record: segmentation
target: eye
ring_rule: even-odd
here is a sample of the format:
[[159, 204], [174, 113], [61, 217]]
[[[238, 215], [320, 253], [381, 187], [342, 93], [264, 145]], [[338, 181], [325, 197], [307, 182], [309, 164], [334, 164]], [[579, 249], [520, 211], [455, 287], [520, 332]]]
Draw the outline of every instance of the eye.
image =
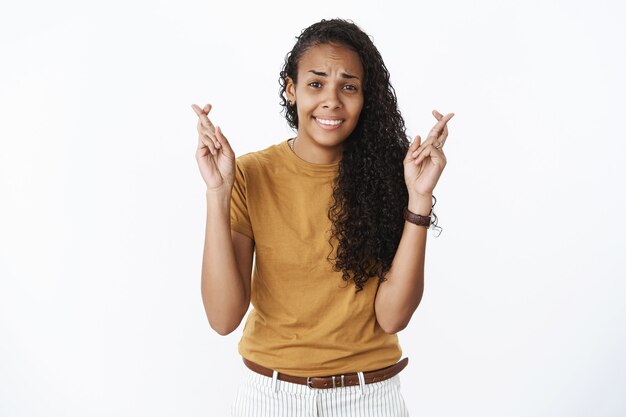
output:
[[356, 91], [357, 89], [358, 88], [354, 85], [350, 84], [346, 84], [344, 87], [344, 88], [352, 91]]
[[316, 81], [309, 83], [308, 85], [314, 88], [318, 88], [321, 87], [321, 83], [320, 83]]

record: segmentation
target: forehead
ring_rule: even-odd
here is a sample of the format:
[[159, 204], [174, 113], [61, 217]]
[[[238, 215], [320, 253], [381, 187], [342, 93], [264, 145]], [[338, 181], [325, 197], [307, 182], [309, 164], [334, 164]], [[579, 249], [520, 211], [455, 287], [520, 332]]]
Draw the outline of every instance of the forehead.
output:
[[358, 53], [346, 46], [337, 44], [328, 44], [326, 43], [313, 46], [307, 49], [300, 59], [298, 66], [298, 73], [305, 73], [313, 69], [326, 72], [344, 72], [358, 76], [362, 81], [363, 77], [363, 67]]

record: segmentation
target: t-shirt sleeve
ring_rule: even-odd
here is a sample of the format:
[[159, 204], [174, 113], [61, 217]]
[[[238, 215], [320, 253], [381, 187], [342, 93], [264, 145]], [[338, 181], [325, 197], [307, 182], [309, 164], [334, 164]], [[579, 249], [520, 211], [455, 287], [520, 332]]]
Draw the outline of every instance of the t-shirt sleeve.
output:
[[231, 229], [243, 234], [254, 240], [254, 238], [248, 207], [248, 184], [243, 162], [240, 157], [236, 159], [235, 179], [231, 195], [231, 208], [230, 213]]

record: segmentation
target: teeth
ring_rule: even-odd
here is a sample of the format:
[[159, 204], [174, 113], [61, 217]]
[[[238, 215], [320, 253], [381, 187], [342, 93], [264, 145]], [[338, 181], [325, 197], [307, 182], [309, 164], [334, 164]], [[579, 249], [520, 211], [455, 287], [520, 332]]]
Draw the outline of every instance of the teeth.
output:
[[340, 120], [328, 120], [316, 118], [316, 120], [322, 124], [329, 125], [338, 125], [342, 123], [344, 121]]

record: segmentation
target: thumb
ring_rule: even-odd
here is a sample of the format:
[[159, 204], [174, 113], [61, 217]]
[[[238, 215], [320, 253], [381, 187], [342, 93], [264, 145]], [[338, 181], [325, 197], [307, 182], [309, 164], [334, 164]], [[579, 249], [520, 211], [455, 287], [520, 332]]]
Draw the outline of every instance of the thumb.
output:
[[407, 151], [406, 157], [405, 160], [408, 160], [412, 158], [412, 153], [416, 151], [419, 147], [421, 143], [421, 136], [417, 135]]

